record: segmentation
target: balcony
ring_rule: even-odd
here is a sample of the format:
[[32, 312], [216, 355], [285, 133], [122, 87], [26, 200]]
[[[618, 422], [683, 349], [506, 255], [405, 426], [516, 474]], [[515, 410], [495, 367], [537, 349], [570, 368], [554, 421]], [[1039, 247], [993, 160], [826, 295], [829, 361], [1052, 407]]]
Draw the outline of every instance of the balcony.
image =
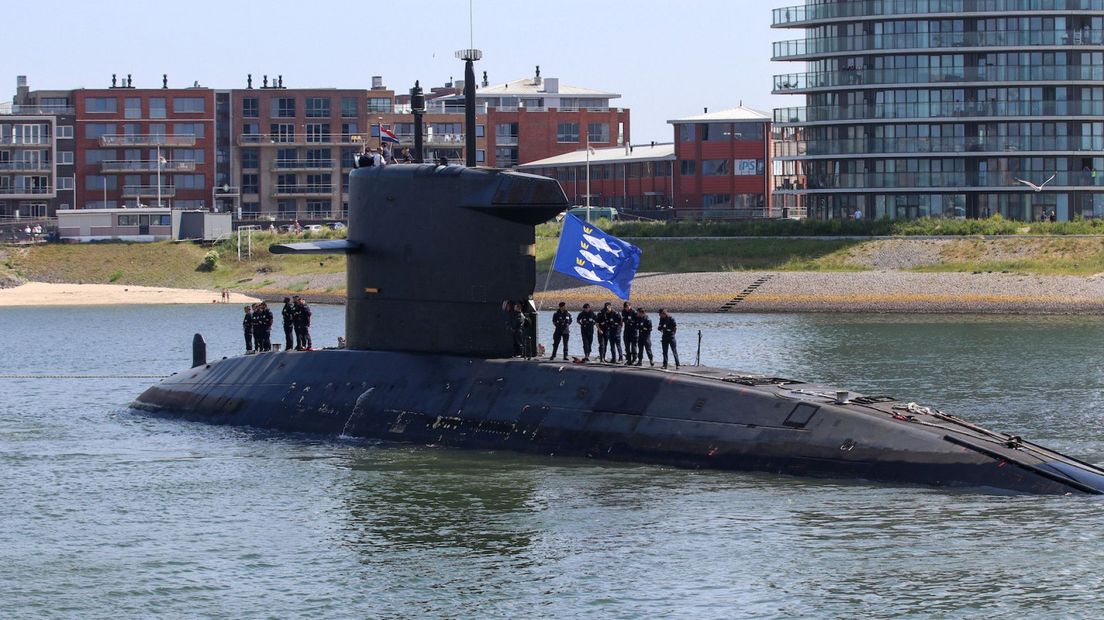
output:
[[1056, 31], [1028, 30], [1000, 30], [976, 32], [877, 34], [802, 39], [783, 41], [773, 43], [772, 60], [783, 60], [838, 53], [915, 50], [1009, 47], [1058, 46], [1099, 46], [1104, 44], [1104, 33], [1092, 30]]
[[1026, 117], [1035, 120], [1041, 116], [1070, 117], [1078, 116], [1097, 117], [1104, 115], [1104, 101], [1030, 100], [995, 100], [986, 102], [942, 102], [833, 106], [819, 106], [780, 108], [774, 110], [774, 120], [776, 124], [828, 122], [882, 122], [888, 120], [913, 121], [927, 119], [1005, 118], [1016, 117]]
[[[146, 185], [125, 185], [123, 188], [122, 196], [126, 198], [157, 197], [159, 193], [158, 186], [154, 185], [150, 186]], [[163, 198], [170, 198], [175, 197], [176, 193], [175, 186], [169, 185], [160, 185], [160, 196]]]
[[29, 185], [10, 187], [12, 186], [0, 186], [0, 196], [11, 197], [42, 197], [54, 194], [54, 188], [49, 185], [37, 184], [39, 185]]
[[515, 146], [519, 144], [519, 137], [516, 135], [497, 135], [495, 138], [495, 146]]
[[1088, 81], [1095, 82], [1104, 80], [1104, 67], [1097, 65], [1076, 66], [989, 66], [948, 68], [944, 70], [924, 68], [894, 69], [876, 69], [860, 67], [836, 72], [820, 72], [794, 73], [774, 76], [774, 93], [779, 94], [804, 92], [808, 90], [873, 85], [905, 84], [909, 85], [930, 84], [954, 84], [974, 82], [1070, 81]]
[[[155, 172], [158, 170], [157, 161], [106, 160], [101, 162], [101, 172], [108, 173], [131, 172]], [[163, 163], [160, 168], [162, 172], [193, 172], [196, 166], [194, 161], [186, 160], [180, 160]]]
[[906, 3], [896, 0], [868, 0], [864, 2], [808, 4], [772, 9], [772, 27], [804, 27], [808, 22], [853, 17], [905, 15], [940, 13], [955, 14], [968, 13], [1005, 13], [1032, 10], [1074, 11], [1079, 10], [1104, 10], [1104, 0], [916, 0]]
[[37, 161], [0, 161], [0, 171], [48, 171], [52, 169], [52, 164], [47, 162]]
[[12, 115], [71, 115], [75, 113], [74, 107], [70, 106], [38, 105], [12, 105]]
[[360, 144], [369, 139], [363, 134], [335, 134], [327, 133], [317, 134], [295, 133], [277, 133], [273, 134], [265, 133], [251, 134], [239, 134], [238, 146], [302, 145], [323, 145]]
[[272, 165], [271, 170], [276, 171], [332, 169], [335, 163], [334, 159], [276, 159]]
[[332, 196], [334, 184], [296, 184], [294, 185], [277, 185], [273, 191], [272, 195], [282, 197], [321, 196]]
[[153, 146], [176, 147], [194, 146], [197, 138], [193, 135], [176, 135], [170, 136], [156, 134], [158, 135], [104, 135], [100, 137], [100, 146], [107, 147], [149, 147]]
[[47, 146], [52, 145], [52, 138], [45, 136], [30, 136], [11, 135], [0, 138], [0, 145], [9, 146]]

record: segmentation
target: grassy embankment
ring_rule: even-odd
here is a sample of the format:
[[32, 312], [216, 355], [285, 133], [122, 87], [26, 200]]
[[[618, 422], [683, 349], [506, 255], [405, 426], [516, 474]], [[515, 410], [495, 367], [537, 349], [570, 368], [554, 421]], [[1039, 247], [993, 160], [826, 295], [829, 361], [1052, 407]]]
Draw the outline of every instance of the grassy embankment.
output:
[[[994, 218], [989, 220], [922, 220], [910, 222], [753, 222], [726, 224], [697, 224], [597, 223], [613, 235], [632, 238], [643, 251], [641, 271], [674, 272], [749, 270], [817, 271], [857, 271], [871, 268], [859, 258], [872, 239], [776, 239], [783, 234], [798, 236], [852, 235], [858, 237], [880, 234], [919, 235], [963, 235], [961, 239], [942, 243], [936, 259], [911, 268], [917, 271], [942, 272], [981, 271], [1085, 275], [1104, 272], [1104, 237], [1068, 237], [1072, 234], [1104, 234], [1104, 224], [1093, 221], [1027, 224]], [[253, 260], [238, 262], [233, 238], [210, 248], [187, 243], [147, 243], [51, 244], [25, 248], [8, 247], [0, 257], [0, 277], [6, 273], [31, 281], [105, 283], [211, 289], [227, 288], [271, 298], [294, 292], [318, 296], [343, 296], [345, 257], [271, 255], [267, 248], [271, 243], [299, 240], [303, 238], [262, 233], [254, 236]], [[548, 270], [557, 245], [558, 223], [538, 226], [538, 271]], [[718, 237], [761, 236], [756, 239], [680, 239], [676, 237]], [[213, 264], [206, 259], [212, 251], [218, 254]], [[333, 237], [338, 233], [324, 231], [316, 236]], [[998, 239], [982, 239], [977, 235], [996, 235]]]

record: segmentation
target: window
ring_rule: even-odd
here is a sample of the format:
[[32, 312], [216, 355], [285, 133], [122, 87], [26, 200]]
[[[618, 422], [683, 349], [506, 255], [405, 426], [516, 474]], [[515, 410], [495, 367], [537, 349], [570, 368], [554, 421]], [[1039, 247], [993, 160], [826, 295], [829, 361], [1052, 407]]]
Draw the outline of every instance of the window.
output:
[[358, 101], [356, 97], [342, 97], [341, 102], [341, 116], [347, 118], [354, 118], [358, 116]]
[[342, 168], [354, 168], [354, 163], [357, 153], [355, 150], [343, 149], [341, 152], [341, 164]]
[[738, 176], [749, 176], [762, 175], [764, 168], [764, 161], [761, 159], [740, 159], [735, 161], [734, 173]]
[[117, 112], [117, 99], [113, 97], [89, 97], [85, 99], [85, 109], [86, 113], [113, 113]]
[[59, 177], [57, 180], [57, 190], [70, 190], [74, 189], [74, 177], [65, 176], [67, 177]]
[[370, 112], [391, 112], [392, 105], [391, 104], [391, 99], [387, 98], [367, 98], [367, 110]]
[[332, 190], [331, 174], [328, 173], [324, 174], [310, 174], [306, 175], [306, 185], [308, 186], [308, 190], [314, 192], [328, 192]]
[[271, 116], [275, 118], [294, 118], [296, 114], [295, 109], [295, 98], [283, 97], [271, 100]]
[[476, 149], [476, 163], [484, 163], [486, 158], [486, 151], [482, 149]]
[[306, 141], [309, 143], [322, 143], [331, 141], [330, 127], [330, 123], [310, 123], [306, 125]]
[[139, 217], [138, 215], [121, 214], [117, 216], [118, 226], [137, 226]]
[[255, 97], [247, 97], [242, 99], [242, 114], [243, 118], [259, 118], [259, 100]]
[[142, 118], [141, 107], [141, 99], [128, 97], [124, 101], [124, 118], [129, 119], [138, 119]]
[[154, 124], [149, 124], [149, 135], [154, 136], [165, 137], [166, 133], [166, 125], [162, 123], [158, 123]]
[[166, 98], [160, 97], [156, 97], [149, 100], [149, 117], [152, 119], [161, 119], [166, 118]]
[[241, 149], [241, 165], [243, 169], [255, 169], [259, 168], [259, 154], [257, 149]]
[[255, 136], [260, 134], [260, 128], [259, 123], [244, 123], [242, 131], [243, 131], [243, 135], [250, 136]]
[[476, 124], [476, 137], [479, 138], [483, 138], [484, 136], [484, 125], [480, 124]]
[[560, 122], [557, 126], [557, 142], [563, 143], [568, 142], [579, 142], [579, 127], [578, 123]]
[[719, 209], [730, 208], [732, 205], [732, 199], [730, 194], [705, 194], [703, 197], [703, 208], [708, 209]]
[[277, 202], [278, 216], [282, 219], [291, 219], [295, 218], [297, 213], [296, 202], [293, 200], [281, 200]]
[[[171, 226], [171, 215], [151, 215], [151, 225], [160, 226]], [[191, 208], [202, 207], [202, 200], [199, 205], [188, 204], [196, 201], [177, 201], [177, 207], [182, 208]]]
[[116, 125], [112, 123], [87, 123], [85, 126], [85, 138], [92, 139], [97, 139], [105, 135], [112, 135], [116, 134]]
[[61, 165], [74, 164], [74, 151], [59, 151], [57, 155], [57, 164]]
[[193, 135], [195, 138], [200, 139], [205, 137], [205, 123], [173, 123], [173, 136], [184, 136]]
[[306, 152], [306, 163], [312, 167], [331, 167], [331, 149], [316, 149], [308, 149]]
[[140, 124], [138, 123], [124, 123], [122, 127], [123, 129], [123, 135], [128, 136], [135, 136], [140, 135], [141, 131]]
[[306, 209], [308, 217], [320, 218], [325, 217], [328, 213], [328, 201], [316, 200], [308, 200], [306, 203]]
[[186, 190], [205, 189], [205, 174], [175, 174], [173, 180], [173, 184], [177, 190], [186, 189]]
[[331, 115], [330, 97], [307, 97], [305, 102], [306, 104], [306, 116], [309, 118], [325, 118]]
[[259, 193], [258, 174], [241, 174], [241, 192], [244, 194], [255, 194]]
[[734, 135], [737, 140], [762, 140], [764, 136], [765, 123], [749, 122], [739, 122], [734, 124]]
[[608, 143], [610, 140], [610, 132], [608, 123], [588, 123], [588, 140], [592, 143]]
[[191, 161], [200, 164], [205, 163], [205, 151], [202, 149], [172, 149], [172, 160], [177, 161]]
[[694, 131], [695, 125], [687, 123], [678, 125], [679, 135], [679, 140], [682, 142], [691, 142], [695, 140], [695, 135]]
[[702, 125], [702, 141], [724, 141], [732, 139], [732, 125], [728, 123], [708, 123]]
[[740, 209], [749, 209], [764, 208], [764, 194], [738, 194], [734, 196], [733, 207]]
[[86, 160], [86, 164], [91, 165], [99, 164], [100, 162], [118, 159], [117, 158], [117, 152], [113, 149], [86, 149], [85, 152]]
[[115, 190], [117, 186], [117, 177], [113, 175], [109, 176], [99, 175], [87, 175], [86, 178], [85, 187], [90, 190], [101, 190], [105, 189], [105, 184], [107, 190]]
[[706, 160], [702, 160], [702, 176], [725, 176], [729, 174], [729, 160], [725, 159], [710, 159]]
[[341, 135], [342, 141], [349, 142], [354, 135], [358, 135], [358, 124], [355, 122], [346, 122], [342, 124]]
[[205, 99], [198, 97], [173, 97], [173, 107], [174, 113], [201, 113], [205, 111]]
[[293, 124], [286, 123], [284, 124], [270, 124], [270, 139], [276, 143], [290, 143], [295, 141]]
[[69, 125], [63, 125], [56, 128], [56, 137], [59, 139], [72, 139], [74, 135], [73, 126]]

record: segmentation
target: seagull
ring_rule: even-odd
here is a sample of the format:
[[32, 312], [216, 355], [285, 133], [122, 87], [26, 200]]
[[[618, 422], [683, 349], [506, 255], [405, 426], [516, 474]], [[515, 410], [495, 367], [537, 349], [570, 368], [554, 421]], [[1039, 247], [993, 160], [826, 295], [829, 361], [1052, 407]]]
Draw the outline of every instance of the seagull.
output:
[[1042, 183], [1038, 185], [1026, 180], [1013, 177], [1015, 181], [1022, 183], [1032, 188], [1035, 192], [1039, 192], [1043, 189], [1045, 185], [1051, 181], [1056, 177], [1056, 173]]

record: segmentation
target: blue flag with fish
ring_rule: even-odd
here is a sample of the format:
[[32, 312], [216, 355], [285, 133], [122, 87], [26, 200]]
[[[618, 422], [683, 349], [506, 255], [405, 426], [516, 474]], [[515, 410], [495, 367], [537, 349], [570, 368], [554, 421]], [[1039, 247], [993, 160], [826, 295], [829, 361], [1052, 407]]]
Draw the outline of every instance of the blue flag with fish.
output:
[[641, 250], [635, 246], [609, 234], [571, 214], [567, 214], [563, 222], [563, 227], [553, 269], [559, 272], [610, 290], [623, 300], [629, 300], [631, 283], [639, 266]]

